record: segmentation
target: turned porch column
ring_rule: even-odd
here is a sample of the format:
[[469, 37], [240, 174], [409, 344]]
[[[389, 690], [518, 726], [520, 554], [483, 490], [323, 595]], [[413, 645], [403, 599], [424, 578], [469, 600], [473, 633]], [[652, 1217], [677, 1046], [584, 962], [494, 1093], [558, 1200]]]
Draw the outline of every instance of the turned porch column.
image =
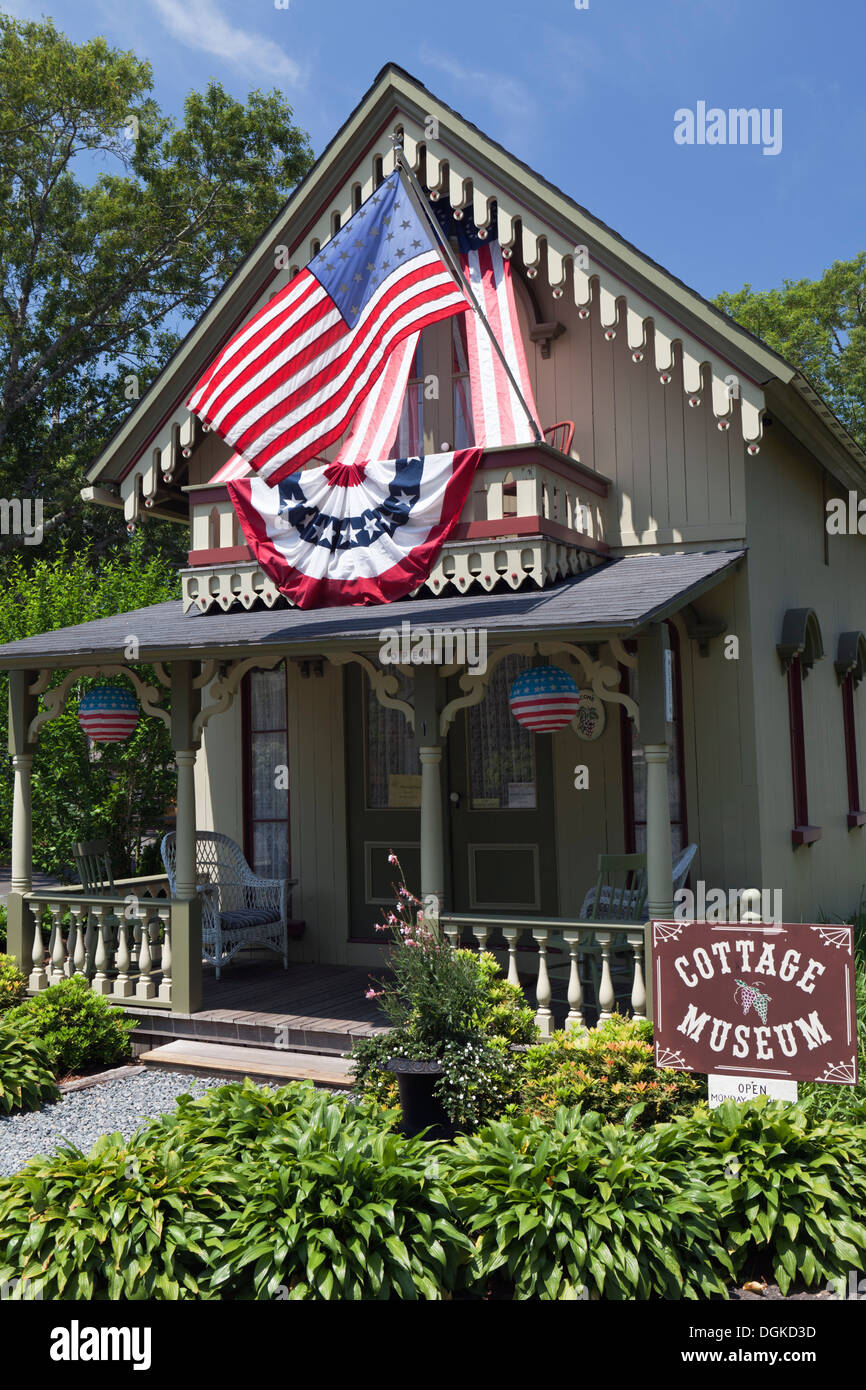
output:
[[668, 767], [670, 753], [667, 737], [665, 685], [665, 654], [668, 648], [667, 628], [662, 622], [650, 626], [638, 639], [640, 707], [640, 736], [646, 761], [647, 821], [647, 918], [670, 918], [673, 912], [673, 887]]
[[435, 898], [440, 909], [444, 901], [445, 864], [444, 859], [444, 836], [441, 770], [444, 742], [439, 733], [439, 688], [441, 683], [436, 666], [419, 666], [414, 677], [415, 732], [421, 766], [420, 867], [420, 895], [426, 906], [430, 898]]
[[12, 849], [11, 891], [7, 903], [7, 933], [9, 954], [15, 958], [20, 968], [28, 974], [32, 963], [33, 926], [31, 914], [20, 895], [32, 891], [32, 804], [31, 783], [33, 755], [36, 745], [28, 739], [28, 728], [37, 711], [37, 700], [28, 688], [37, 680], [37, 673], [29, 670], [12, 670], [9, 674], [9, 701], [8, 746], [13, 768]]
[[192, 725], [200, 707], [200, 692], [192, 684], [198, 669], [191, 661], [175, 661], [171, 668], [171, 741], [177, 769], [176, 864], [176, 885], [172, 910], [172, 1012], [196, 1013], [202, 1006], [201, 905], [196, 889], [196, 813], [195, 780], [196, 741]]

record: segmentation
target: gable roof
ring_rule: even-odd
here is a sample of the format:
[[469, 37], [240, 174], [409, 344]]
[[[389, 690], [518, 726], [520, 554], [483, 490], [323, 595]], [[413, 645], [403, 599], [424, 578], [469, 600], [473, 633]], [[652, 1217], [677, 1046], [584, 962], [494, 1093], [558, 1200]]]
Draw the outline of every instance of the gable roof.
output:
[[[402, 68], [386, 65], [251, 252], [226, 283], [89, 470], [85, 497], [112, 502], [105, 485], [117, 490], [129, 520], [135, 519], [142, 499], [153, 500], [161, 480], [171, 481], [183, 449], [192, 445], [202, 429], [183, 404], [193, 384], [234, 331], [332, 235], [335, 213], [344, 223], [352, 213], [356, 187], [364, 198], [375, 188], [377, 168], [386, 175], [393, 166], [392, 130], [400, 125], [407, 159], [423, 172], [428, 189], [449, 197], [455, 208], [471, 203], [476, 223], [484, 225], [496, 200], [500, 243], [514, 250], [532, 274], [546, 273], [555, 293], [572, 293], [578, 306], [595, 309], [603, 328], [624, 325], [630, 349], [643, 349], [651, 333], [656, 366], [662, 372], [681, 354], [685, 392], [698, 392], [709, 375], [714, 412], [723, 419], [735, 413], [727, 383], [733, 371], [741, 387], [738, 411], [745, 440], [756, 449], [767, 404], [843, 483], [860, 487], [866, 477], [866, 457], [804, 377], [784, 359], [453, 110]], [[274, 269], [274, 248], [287, 246], [290, 271]], [[574, 257], [575, 245], [586, 245], [590, 269], [582, 269]], [[436, 140], [424, 138], [433, 121], [439, 122]]]

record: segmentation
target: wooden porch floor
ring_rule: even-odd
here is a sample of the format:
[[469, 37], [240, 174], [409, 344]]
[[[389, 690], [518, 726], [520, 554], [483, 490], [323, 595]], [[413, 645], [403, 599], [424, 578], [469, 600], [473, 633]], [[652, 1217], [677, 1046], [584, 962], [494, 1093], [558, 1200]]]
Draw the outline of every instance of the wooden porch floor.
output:
[[381, 1031], [388, 1026], [375, 1001], [365, 999], [372, 972], [368, 968], [292, 963], [286, 972], [271, 960], [246, 962], [236, 961], [224, 968], [218, 982], [212, 967], [203, 966], [203, 1008], [192, 1016], [148, 1009], [128, 1009], [139, 1021], [134, 1041], [150, 1048], [153, 1039], [179, 1038], [240, 1042], [255, 1046], [283, 1047], [320, 1052], [345, 1052], [355, 1039]]

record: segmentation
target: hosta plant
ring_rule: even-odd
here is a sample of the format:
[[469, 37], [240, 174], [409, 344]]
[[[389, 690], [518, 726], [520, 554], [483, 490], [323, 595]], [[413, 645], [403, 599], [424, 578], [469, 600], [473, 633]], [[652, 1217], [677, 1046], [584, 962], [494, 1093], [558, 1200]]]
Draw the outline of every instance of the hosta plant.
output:
[[0, 1017], [0, 1114], [9, 1114], [13, 1111], [28, 1111], [38, 1109], [43, 1103], [57, 1100], [58, 1092], [55, 1083], [50, 1051], [30, 1021], [12, 1023], [7, 1014]]
[[449, 1191], [430, 1159], [430, 1148], [419, 1140], [407, 1140], [383, 1127], [376, 1119], [329, 1095], [321, 1097], [271, 1130], [249, 1155], [243, 1172], [246, 1196], [226, 1234], [209, 1287], [227, 1299], [438, 1300], [455, 1288], [460, 1267], [471, 1256], [472, 1246], [453, 1221]]
[[601, 1116], [560, 1109], [549, 1123], [530, 1117], [489, 1124], [475, 1135], [457, 1138], [447, 1161], [456, 1210], [476, 1246], [469, 1280], [477, 1291], [499, 1286], [516, 1299], [558, 1300], [597, 1297], [605, 1299], [698, 1298], [723, 1293], [732, 1266], [721, 1245], [708, 1188], [691, 1174], [687, 1160], [659, 1163], [653, 1130], [642, 1135], [632, 1127], [606, 1125]]
[[20, 1174], [0, 1180], [0, 1283], [22, 1281], [45, 1300], [145, 1300], [207, 1297], [211, 1268], [216, 1257], [227, 1193], [237, 1194], [237, 1180], [222, 1154], [204, 1151], [185, 1161], [167, 1145], [152, 1145], [143, 1134], [129, 1142], [117, 1134], [102, 1137], [88, 1154], [69, 1146], [46, 1158], [34, 1158]]
[[796, 1280], [812, 1287], [848, 1277], [850, 1270], [866, 1271], [866, 1127], [813, 1118], [808, 1105], [793, 1105], [761, 1098], [742, 1105], [730, 1100], [711, 1112], [699, 1107], [690, 1118], [657, 1130], [660, 1158], [663, 1163], [689, 1163], [711, 1190], [726, 1248], [731, 1252], [737, 1274], [768, 1271], [784, 1294]]

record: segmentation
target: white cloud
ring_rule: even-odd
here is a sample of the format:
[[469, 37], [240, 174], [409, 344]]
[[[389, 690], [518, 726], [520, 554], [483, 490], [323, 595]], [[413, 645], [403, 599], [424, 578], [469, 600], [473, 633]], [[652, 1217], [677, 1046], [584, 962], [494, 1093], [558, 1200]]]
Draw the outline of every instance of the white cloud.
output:
[[248, 31], [232, 23], [221, 14], [214, 0], [151, 0], [172, 36], [184, 45], [231, 63], [244, 71], [303, 85], [306, 76], [301, 65], [288, 56], [278, 44], [254, 32]]

